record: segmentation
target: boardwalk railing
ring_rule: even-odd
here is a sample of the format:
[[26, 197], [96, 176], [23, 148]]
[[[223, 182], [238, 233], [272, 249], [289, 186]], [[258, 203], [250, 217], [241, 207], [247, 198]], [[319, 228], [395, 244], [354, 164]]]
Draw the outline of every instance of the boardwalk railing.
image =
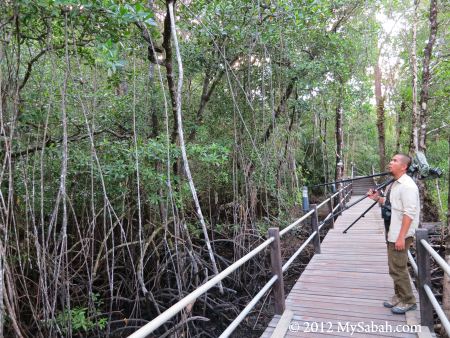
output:
[[[319, 231], [327, 222], [331, 222], [331, 226], [334, 227], [334, 218], [346, 209], [346, 203], [349, 199], [352, 193], [352, 185], [350, 182], [330, 197], [318, 205], [311, 204], [309, 212], [281, 231], [277, 228], [270, 228], [268, 231], [268, 239], [234, 263], [169, 308], [151, 321], [129, 336], [129, 338], [142, 338], [146, 337], [184, 309], [188, 305], [193, 303], [196, 299], [213, 287], [255, 256], [270, 246], [272, 277], [242, 311], [220, 336], [221, 338], [230, 336], [230, 335], [250, 312], [262, 297], [273, 287], [275, 310], [275, 314], [282, 314], [285, 309], [283, 271], [284, 273], [310, 242], [313, 242], [315, 253], [320, 253], [320, 236]], [[292, 256], [288, 260], [284, 265], [282, 265], [281, 256], [280, 238], [309, 218], [311, 218], [312, 233], [308, 238]], [[329, 212], [325, 219], [319, 223], [318, 218], [318, 209], [326, 205], [328, 206]]]
[[420, 228], [416, 232], [416, 242], [417, 264], [411, 254], [408, 251], [409, 260], [416, 276], [417, 276], [417, 285], [420, 302], [421, 325], [429, 327], [432, 332], [433, 330], [434, 321], [433, 318], [433, 307], [436, 312], [447, 334], [450, 335], [450, 323], [442, 308], [438, 302], [431, 289], [431, 280], [430, 257], [433, 257], [436, 262], [444, 271], [450, 277], [450, 265], [432, 248], [428, 242], [428, 230]]

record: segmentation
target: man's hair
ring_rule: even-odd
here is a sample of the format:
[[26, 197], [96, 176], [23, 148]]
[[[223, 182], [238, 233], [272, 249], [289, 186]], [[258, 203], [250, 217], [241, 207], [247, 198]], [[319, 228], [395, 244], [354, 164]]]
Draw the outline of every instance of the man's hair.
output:
[[403, 153], [399, 153], [395, 155], [399, 155], [401, 159], [402, 163], [407, 165], [407, 166], [406, 170], [407, 168], [407, 171], [410, 166], [412, 162], [412, 158], [408, 155]]

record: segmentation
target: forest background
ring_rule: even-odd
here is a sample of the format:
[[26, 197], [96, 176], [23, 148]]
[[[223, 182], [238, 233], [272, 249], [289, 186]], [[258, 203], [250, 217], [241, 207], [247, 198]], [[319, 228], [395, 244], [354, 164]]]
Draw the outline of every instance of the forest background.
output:
[[[421, 183], [425, 221], [441, 221], [443, 236], [448, 232], [450, 115], [449, 110], [449, 2], [433, 0], [322, 0], [291, 0], [131, 1], [5, 0], [0, 3], [0, 298], [0, 336], [34, 337], [73, 336], [125, 336], [259, 244], [270, 226], [285, 226], [301, 214], [301, 188], [351, 175], [351, 167], [358, 176], [384, 171], [392, 153], [424, 151], [430, 164], [445, 170], [443, 178]], [[214, 336], [214, 330], [223, 330], [269, 273], [263, 258], [259, 263], [247, 264], [224, 283], [224, 294], [209, 293], [195, 303], [191, 313], [185, 313], [172, 323], [171, 335]], [[257, 315], [241, 325], [258, 334]], [[321, 200], [330, 190], [311, 190], [311, 200]], [[176, 23], [170, 20], [169, 7], [173, 4]]]

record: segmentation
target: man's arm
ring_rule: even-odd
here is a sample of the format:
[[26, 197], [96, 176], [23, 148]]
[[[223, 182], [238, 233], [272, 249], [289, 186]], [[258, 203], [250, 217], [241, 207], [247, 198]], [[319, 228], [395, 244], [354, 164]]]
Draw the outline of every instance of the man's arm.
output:
[[401, 228], [399, 234], [395, 243], [395, 249], [399, 251], [404, 250], [405, 248], [405, 238], [408, 231], [412, 222], [412, 218], [411, 218], [405, 214], [404, 214], [402, 218], [402, 223]]
[[381, 197], [378, 191], [371, 189], [370, 189], [367, 194], [367, 196], [371, 199], [380, 203], [380, 205], [383, 205], [385, 201], [386, 198], [385, 197]]
[[406, 186], [402, 189], [401, 198], [403, 206], [403, 210], [402, 223], [399, 234], [395, 243], [395, 249], [400, 251], [405, 249], [405, 238], [408, 232], [412, 222], [418, 215], [418, 210], [420, 206], [417, 204], [418, 198], [418, 191], [417, 187], [410, 186]]

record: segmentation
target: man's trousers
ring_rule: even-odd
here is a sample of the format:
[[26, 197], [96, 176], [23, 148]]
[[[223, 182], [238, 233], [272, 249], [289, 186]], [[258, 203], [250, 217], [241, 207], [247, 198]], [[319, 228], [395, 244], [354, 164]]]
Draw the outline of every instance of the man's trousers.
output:
[[412, 244], [413, 240], [413, 237], [408, 237], [405, 241], [405, 249], [400, 251], [395, 250], [395, 243], [388, 242], [388, 257], [389, 273], [394, 283], [394, 289], [395, 293], [401, 302], [405, 304], [415, 304], [416, 302], [415, 296], [413, 294], [407, 265], [408, 261], [408, 250]]

